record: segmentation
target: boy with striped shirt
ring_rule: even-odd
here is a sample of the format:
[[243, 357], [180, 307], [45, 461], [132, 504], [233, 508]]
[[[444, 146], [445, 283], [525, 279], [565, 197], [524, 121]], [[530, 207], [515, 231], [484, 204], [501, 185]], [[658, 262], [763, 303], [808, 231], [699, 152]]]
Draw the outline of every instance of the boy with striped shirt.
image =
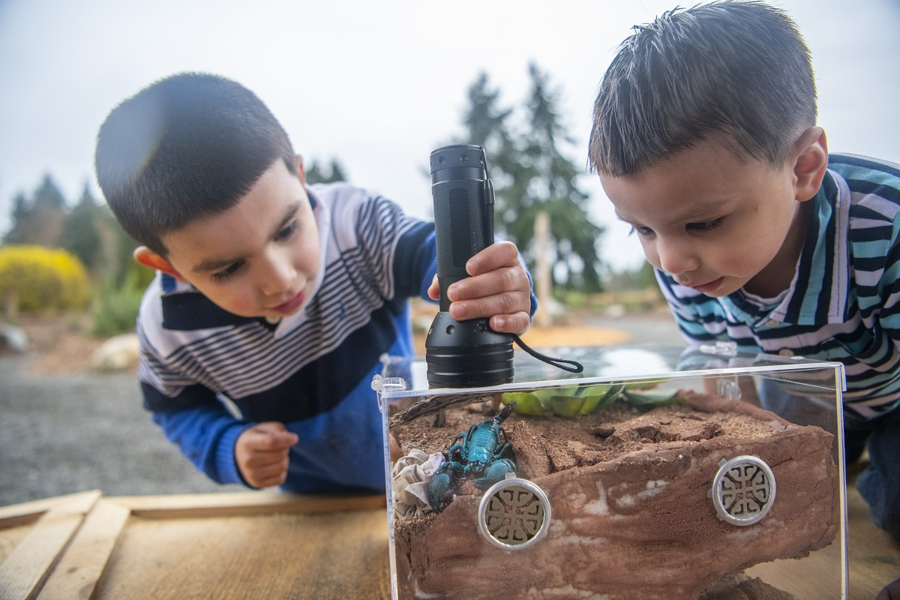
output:
[[[145, 405], [166, 434], [197, 467], [218, 483], [242, 483], [259, 489], [278, 485], [288, 492], [313, 493], [384, 490], [382, 423], [371, 383], [384, 357], [413, 355], [408, 298], [437, 298], [434, 225], [407, 217], [393, 202], [346, 184], [306, 185], [303, 166], [278, 121], [254, 94], [237, 83], [217, 76], [189, 73], [162, 79], [115, 107], [100, 129], [95, 157], [97, 177], [109, 205], [126, 231], [141, 244], [134, 258], [159, 272], [143, 298], [137, 328], [141, 343], [139, 374]], [[459, 320], [487, 316], [494, 331], [522, 333], [535, 307], [530, 280], [513, 244], [501, 241], [471, 258], [466, 267], [471, 276], [449, 287], [450, 313]]]
[[816, 93], [809, 52], [793, 22], [783, 11], [760, 2], [727, 0], [665, 13], [650, 24], [641, 26], [624, 42], [603, 79], [595, 104], [589, 158], [619, 218], [632, 225], [684, 336], [692, 343], [730, 339], [741, 351], [842, 361], [846, 366], [845, 427], [848, 463], [857, 460], [867, 444], [871, 462], [856, 484], [870, 506], [875, 523], [900, 539], [900, 221], [900, 166], [862, 157], [829, 155], [824, 130], [816, 124]]

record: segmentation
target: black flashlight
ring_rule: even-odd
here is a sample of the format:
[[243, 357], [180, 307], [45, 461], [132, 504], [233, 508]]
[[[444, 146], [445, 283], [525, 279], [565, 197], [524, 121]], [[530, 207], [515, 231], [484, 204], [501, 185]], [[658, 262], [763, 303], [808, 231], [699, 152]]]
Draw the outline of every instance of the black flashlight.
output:
[[439, 312], [433, 321], [425, 342], [428, 383], [432, 387], [475, 387], [497, 385], [512, 381], [514, 376], [513, 335], [490, 330], [487, 317], [458, 322], [450, 316], [447, 290], [451, 284], [468, 276], [465, 266], [468, 259], [493, 243], [493, 223], [494, 195], [483, 149], [475, 145], [452, 145], [433, 151], [430, 156], [436, 237], [437, 273], [440, 291]]

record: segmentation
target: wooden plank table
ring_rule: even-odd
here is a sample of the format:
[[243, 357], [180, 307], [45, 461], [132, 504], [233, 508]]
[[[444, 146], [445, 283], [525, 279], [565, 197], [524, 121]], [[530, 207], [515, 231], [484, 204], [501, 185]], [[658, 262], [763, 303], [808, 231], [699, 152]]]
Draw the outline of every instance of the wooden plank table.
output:
[[384, 497], [306, 497], [264, 492], [178, 496], [102, 498], [100, 492], [90, 492], [0, 509], [0, 600], [63, 599], [99, 600], [129, 598], [179, 599], [204, 598], [230, 599], [259, 598], [326, 599], [331, 598], [390, 599], [387, 523]]
[[849, 600], [874, 600], [876, 596], [886, 584], [900, 577], [900, 545], [889, 534], [875, 526], [871, 519], [868, 506], [853, 484], [847, 486], [849, 527], [848, 532], [848, 561], [850, 585]]
[[[99, 490], [0, 508], [0, 600], [47, 599], [108, 600], [126, 598], [152, 598], [164, 600], [270, 598], [314, 599], [349, 598], [381, 600], [390, 598], [387, 522], [383, 496], [353, 497], [307, 497], [265, 492], [137, 497], [103, 497]], [[873, 600], [884, 584], [900, 576], [900, 546], [871, 523], [866, 504], [852, 485], [848, 487], [850, 600]]]

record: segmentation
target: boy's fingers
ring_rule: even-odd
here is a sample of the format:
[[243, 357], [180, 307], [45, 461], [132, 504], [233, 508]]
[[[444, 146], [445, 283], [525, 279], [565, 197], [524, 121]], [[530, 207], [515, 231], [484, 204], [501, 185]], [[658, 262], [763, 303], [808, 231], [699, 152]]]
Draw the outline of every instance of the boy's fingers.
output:
[[504, 241], [497, 242], [487, 247], [469, 259], [466, 264], [466, 271], [471, 276], [475, 276], [492, 271], [505, 266], [509, 267], [513, 266], [519, 262], [517, 248], [512, 242]]
[[485, 309], [485, 300], [477, 302], [464, 302], [451, 304], [449, 313], [457, 321], [463, 321], [474, 318], [489, 317], [491, 329], [498, 332], [521, 334], [527, 330], [531, 322], [528, 311], [508, 311]]
[[[530, 324], [529, 312], [531, 307], [531, 284], [527, 272], [521, 262], [515, 245], [510, 242], [497, 242], [470, 258], [466, 265], [467, 271], [470, 276], [454, 283], [446, 292], [451, 303], [449, 311], [453, 318], [461, 321], [475, 318], [490, 317], [492, 329], [499, 332], [522, 334]], [[434, 280], [428, 294], [438, 291]]]
[[460, 321], [475, 318], [514, 314], [520, 312], [527, 313], [530, 308], [530, 299], [522, 294], [514, 293], [502, 293], [472, 300], [458, 301], [452, 302], [449, 311], [452, 317]]
[[252, 465], [252, 470], [257, 479], [271, 479], [280, 477], [286, 474], [288, 469], [288, 461], [285, 457], [284, 459], [273, 462], [257, 465]]
[[280, 485], [286, 480], [289, 464], [289, 460], [286, 450], [275, 452], [250, 450], [249, 454], [242, 454], [238, 462], [240, 470], [245, 480], [251, 485], [258, 488]]
[[438, 300], [440, 294], [439, 287], [439, 283], [436, 275], [435, 275], [427, 291], [429, 297], [434, 300]]
[[271, 471], [286, 470], [289, 462], [288, 454], [281, 452], [256, 452], [247, 457], [246, 462], [248, 467], [256, 471]]
[[248, 446], [252, 449], [262, 451], [273, 451], [284, 450], [295, 444], [300, 440], [297, 434], [287, 431], [282, 423], [275, 422], [261, 423], [248, 430]]
[[283, 466], [269, 466], [264, 468], [252, 469], [245, 477], [252, 486], [259, 488], [263, 488], [281, 485], [286, 480], [287, 472], [287, 464]]
[[455, 282], [448, 290], [448, 297], [451, 302], [484, 298], [505, 293], [521, 293], [524, 297], [530, 294], [530, 284], [527, 273], [521, 265], [517, 264], [511, 267], [502, 267], [481, 275], [468, 277]]
[[525, 311], [510, 315], [496, 315], [490, 318], [490, 325], [493, 330], [497, 332], [521, 335], [525, 333], [529, 326], [531, 321], [529, 316]]
[[288, 453], [290, 446], [297, 443], [299, 436], [288, 431], [281, 422], [263, 422], [250, 427], [239, 436], [235, 450], [235, 457], [240, 471], [246, 482], [257, 488], [262, 488], [280, 485], [286, 480], [289, 462]]

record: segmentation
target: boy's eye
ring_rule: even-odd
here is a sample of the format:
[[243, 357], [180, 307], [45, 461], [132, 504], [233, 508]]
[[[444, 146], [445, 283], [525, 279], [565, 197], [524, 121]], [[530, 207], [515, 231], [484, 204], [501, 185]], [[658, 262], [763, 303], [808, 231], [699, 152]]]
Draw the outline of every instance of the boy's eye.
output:
[[640, 237], [646, 237], [651, 235], [654, 233], [652, 229], [648, 227], [638, 226], [632, 226], [631, 230], [628, 235], [636, 233]]
[[690, 223], [686, 225], [686, 229], [691, 232], [703, 233], [711, 231], [717, 228], [723, 224], [725, 220], [724, 216], [719, 218], [696, 223]]
[[287, 226], [282, 229], [276, 234], [275, 239], [277, 241], [288, 239], [297, 229], [299, 225], [298, 220], [292, 220]]
[[212, 279], [217, 282], [222, 282], [226, 281], [239, 272], [244, 265], [243, 261], [239, 261], [230, 265], [222, 270], [212, 274]]

